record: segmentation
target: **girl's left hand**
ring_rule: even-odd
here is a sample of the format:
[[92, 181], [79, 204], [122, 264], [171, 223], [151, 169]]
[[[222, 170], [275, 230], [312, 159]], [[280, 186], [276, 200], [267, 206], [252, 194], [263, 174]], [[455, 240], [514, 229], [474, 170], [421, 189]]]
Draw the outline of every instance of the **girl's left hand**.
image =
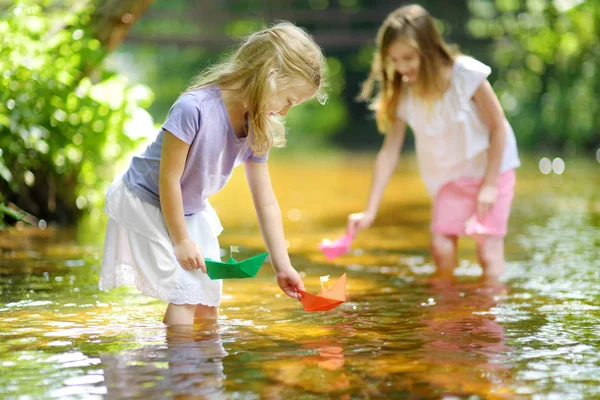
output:
[[293, 298], [299, 299], [302, 297], [298, 290], [304, 290], [304, 286], [301, 278], [297, 271], [292, 267], [290, 266], [286, 268], [276, 272], [277, 282], [282, 291], [287, 295]]
[[497, 189], [495, 185], [483, 184], [479, 191], [478, 195], [477, 208], [477, 214], [480, 218], [484, 217], [488, 214], [495, 203], [497, 199]]

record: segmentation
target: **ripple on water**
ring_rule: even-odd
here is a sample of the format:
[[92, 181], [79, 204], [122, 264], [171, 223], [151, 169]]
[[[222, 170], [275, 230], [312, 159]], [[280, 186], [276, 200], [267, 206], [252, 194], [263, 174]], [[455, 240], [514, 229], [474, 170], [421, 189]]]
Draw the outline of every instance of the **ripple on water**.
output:
[[[160, 322], [165, 306], [132, 290], [97, 291], [98, 247], [81, 247], [52, 242], [27, 244], [31, 249], [12, 248], [0, 270], [0, 366], [0, 395], [9, 397], [60, 398], [176, 397], [182, 395], [215, 398], [494, 398], [600, 398], [600, 305], [599, 207], [589, 207], [589, 196], [581, 196], [577, 185], [558, 194], [536, 176], [525, 183], [537, 187], [531, 198], [522, 193], [516, 197], [512, 225], [514, 234], [507, 236], [507, 272], [501, 281], [486, 286], [476, 282], [481, 273], [467, 241], [456, 276], [459, 283], [445, 286], [428, 279], [435, 270], [427, 251], [427, 223], [429, 204], [417, 178], [394, 174], [390, 195], [400, 201], [382, 212], [385, 217], [358, 237], [355, 251], [328, 264], [315, 248], [321, 234], [345, 219], [347, 203], [364, 195], [357, 184], [340, 180], [342, 199], [326, 193], [316, 183], [306, 195], [306, 201], [284, 206], [302, 215], [302, 223], [287, 227], [295, 267], [301, 270], [307, 290], [319, 291], [319, 276], [348, 273], [348, 301], [329, 313], [305, 313], [300, 304], [281, 295], [268, 268], [263, 268], [255, 279], [225, 282], [221, 318], [216, 327], [186, 331], [168, 331]], [[226, 230], [220, 239], [223, 246], [240, 243], [254, 250], [263, 245], [255, 226]], [[219, 199], [221, 208], [233, 210], [222, 217], [244, 219], [252, 212], [238, 207], [243, 190]], [[283, 178], [273, 177], [284, 190], [291, 181], [284, 168]], [[302, 165], [303, 176], [311, 173], [312, 165]], [[331, 172], [320, 168], [314, 178]], [[294, 249], [294, 243], [303, 243], [301, 252]], [[242, 225], [231, 219], [227, 226]], [[226, 205], [235, 199], [235, 208]]]

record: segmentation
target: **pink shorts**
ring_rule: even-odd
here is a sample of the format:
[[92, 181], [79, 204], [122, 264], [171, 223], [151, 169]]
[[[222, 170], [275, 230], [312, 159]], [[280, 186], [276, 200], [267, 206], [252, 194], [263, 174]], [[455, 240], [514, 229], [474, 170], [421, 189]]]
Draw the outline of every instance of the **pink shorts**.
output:
[[[476, 213], [477, 205], [477, 196], [482, 182], [482, 178], [460, 178], [444, 185], [438, 192], [433, 204], [431, 228], [433, 232], [449, 235], [461, 236], [466, 234], [465, 230], [466, 224]], [[498, 195], [496, 203], [485, 217], [476, 219], [478, 226], [482, 227], [488, 236], [502, 237], [506, 235], [508, 221], [510, 213], [512, 200], [514, 195], [515, 177], [515, 170], [510, 170], [498, 175]]]

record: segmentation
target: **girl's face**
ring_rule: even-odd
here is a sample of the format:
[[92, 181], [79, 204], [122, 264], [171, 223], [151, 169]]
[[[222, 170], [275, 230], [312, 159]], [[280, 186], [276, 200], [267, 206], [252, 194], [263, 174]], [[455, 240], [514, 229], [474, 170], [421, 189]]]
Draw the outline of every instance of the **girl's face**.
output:
[[266, 101], [266, 112], [271, 116], [275, 116], [279, 115], [285, 117], [291, 107], [302, 103], [308, 100], [314, 96], [316, 92], [314, 86], [304, 82], [298, 82], [288, 86], [282, 90], [278, 91]]
[[388, 47], [388, 60], [393, 64], [396, 71], [402, 75], [403, 81], [413, 83], [418, 79], [421, 60], [419, 53], [411, 46], [400, 40], [396, 40]]

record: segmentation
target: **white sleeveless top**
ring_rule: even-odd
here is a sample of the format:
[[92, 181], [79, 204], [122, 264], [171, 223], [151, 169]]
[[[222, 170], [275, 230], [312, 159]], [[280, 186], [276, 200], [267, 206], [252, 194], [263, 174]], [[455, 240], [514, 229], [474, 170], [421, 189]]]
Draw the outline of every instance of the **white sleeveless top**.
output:
[[[397, 115], [409, 125], [415, 136], [417, 158], [421, 175], [429, 193], [433, 198], [444, 184], [462, 177], [484, 177], [487, 164], [490, 132], [472, 98], [475, 92], [491, 72], [490, 67], [470, 57], [460, 56], [454, 62], [450, 86], [441, 98], [430, 102], [424, 101], [414, 94], [410, 85], [407, 86], [399, 101]], [[507, 133], [503, 158], [500, 173], [520, 166], [514, 132], [505, 118]]]

